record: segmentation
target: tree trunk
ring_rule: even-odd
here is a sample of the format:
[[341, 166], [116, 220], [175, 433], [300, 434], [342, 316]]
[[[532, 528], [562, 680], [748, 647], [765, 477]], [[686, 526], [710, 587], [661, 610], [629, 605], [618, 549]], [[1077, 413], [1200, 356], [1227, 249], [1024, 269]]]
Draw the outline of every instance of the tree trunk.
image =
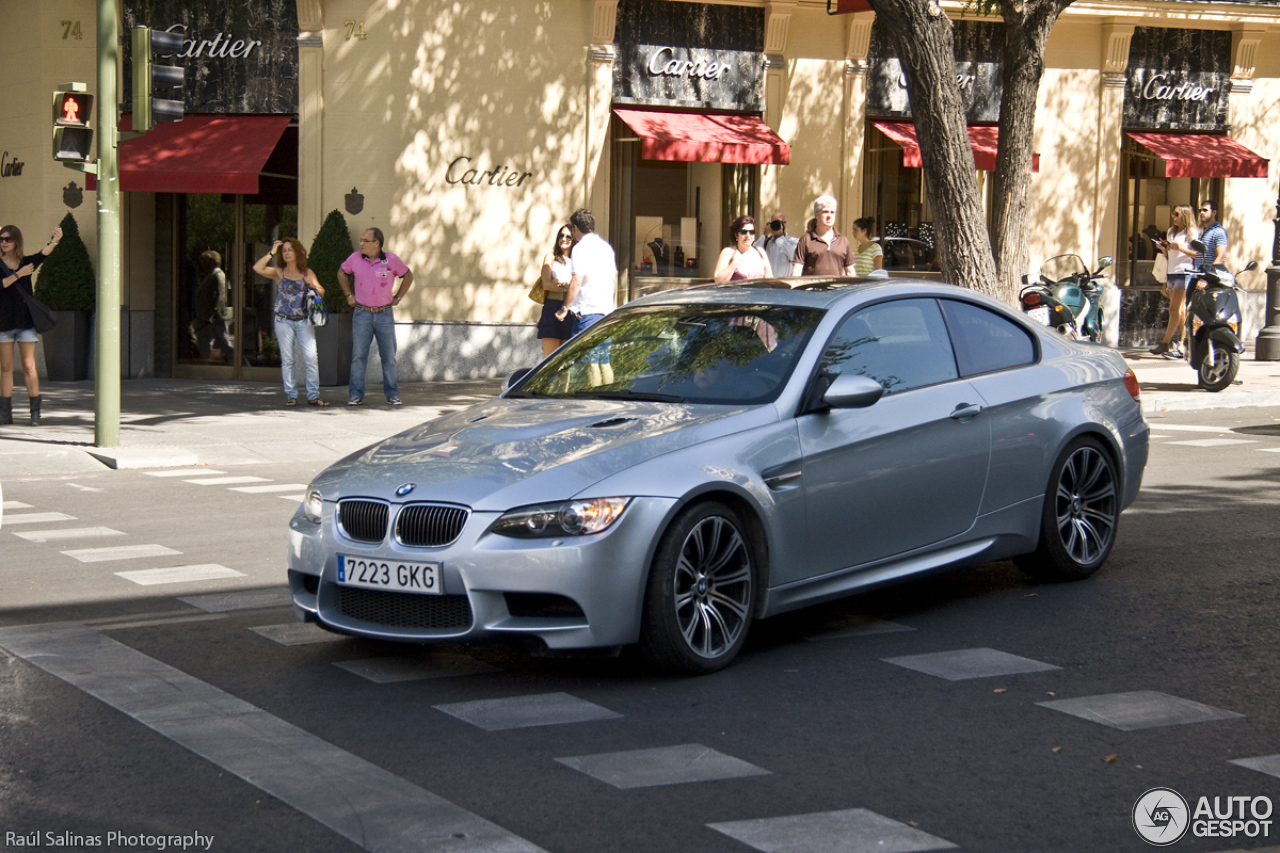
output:
[[999, 129], [999, 144], [996, 165], [991, 238], [999, 276], [998, 298], [1012, 304], [1016, 303], [1022, 275], [1029, 270], [1028, 234], [1030, 219], [1034, 127], [1038, 92], [1044, 69], [1044, 50], [1050, 31], [1062, 12], [1073, 0], [999, 0], [1004, 23], [1003, 82]]
[[870, 0], [875, 13], [884, 20], [898, 45], [898, 56], [907, 78], [908, 92], [920, 147], [927, 194], [933, 213], [942, 273], [945, 280], [997, 296], [996, 270], [975, 175], [974, 161], [956, 75], [952, 24], [935, 0]]

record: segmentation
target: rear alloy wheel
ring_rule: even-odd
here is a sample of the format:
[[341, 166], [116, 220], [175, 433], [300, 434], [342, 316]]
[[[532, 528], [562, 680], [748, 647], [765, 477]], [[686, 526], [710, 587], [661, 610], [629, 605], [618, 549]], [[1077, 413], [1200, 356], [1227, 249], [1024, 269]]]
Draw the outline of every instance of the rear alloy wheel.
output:
[[1030, 575], [1047, 580], [1074, 580], [1089, 577], [1105, 562], [1115, 541], [1120, 509], [1116, 468], [1110, 456], [1097, 439], [1085, 437], [1072, 442], [1058, 459], [1051, 474], [1043, 508], [1039, 546], [1034, 553], [1018, 558], [1015, 562]]
[[1212, 362], [1207, 357], [1200, 365], [1198, 371], [1201, 386], [1212, 392], [1218, 392], [1230, 386], [1238, 373], [1240, 361], [1238, 353], [1221, 347], [1215, 346], [1213, 350], [1213, 357]]
[[712, 502], [695, 505], [674, 520], [660, 542], [649, 577], [641, 633], [641, 651], [660, 668], [690, 674], [706, 674], [720, 670], [731, 663], [745, 642], [755, 601], [755, 568], [751, 544], [738, 516], [724, 504]]

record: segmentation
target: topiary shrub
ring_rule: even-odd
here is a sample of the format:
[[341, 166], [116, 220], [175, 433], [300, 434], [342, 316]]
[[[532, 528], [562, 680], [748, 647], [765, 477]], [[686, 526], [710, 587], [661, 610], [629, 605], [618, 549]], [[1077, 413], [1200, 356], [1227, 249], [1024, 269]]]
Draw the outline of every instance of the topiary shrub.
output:
[[315, 273], [321, 285], [325, 290], [325, 301], [330, 313], [349, 313], [352, 309], [337, 281], [337, 274], [341, 265], [354, 251], [345, 217], [336, 208], [328, 215], [315, 237], [308, 253], [308, 265]]
[[59, 243], [52, 251], [38, 270], [35, 282], [35, 296], [52, 310], [76, 310], [94, 312], [96, 305], [96, 278], [89, 253], [81, 237], [76, 221], [71, 213], [67, 213], [60, 224], [63, 234]]

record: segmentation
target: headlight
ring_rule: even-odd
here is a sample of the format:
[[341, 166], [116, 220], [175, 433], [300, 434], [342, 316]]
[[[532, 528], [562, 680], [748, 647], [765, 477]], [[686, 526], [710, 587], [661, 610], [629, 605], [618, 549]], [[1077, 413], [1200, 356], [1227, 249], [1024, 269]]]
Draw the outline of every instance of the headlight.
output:
[[309, 486], [306, 493], [303, 504], [303, 509], [305, 517], [310, 521], [314, 523], [320, 523], [322, 518], [323, 502], [323, 498], [320, 492], [313, 486]]
[[504, 514], [491, 527], [492, 532], [508, 536], [523, 538], [548, 538], [592, 534], [604, 531], [620, 517], [632, 498], [614, 497], [567, 501], [560, 503], [523, 507]]

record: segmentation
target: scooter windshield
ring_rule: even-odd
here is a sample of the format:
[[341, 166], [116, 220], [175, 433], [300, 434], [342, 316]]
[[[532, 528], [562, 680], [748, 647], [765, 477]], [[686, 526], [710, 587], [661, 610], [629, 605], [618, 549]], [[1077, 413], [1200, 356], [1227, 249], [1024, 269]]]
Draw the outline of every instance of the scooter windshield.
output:
[[1044, 261], [1041, 265], [1040, 272], [1042, 276], [1056, 282], [1074, 275], [1088, 275], [1089, 271], [1082, 258], [1075, 254], [1063, 254]]

